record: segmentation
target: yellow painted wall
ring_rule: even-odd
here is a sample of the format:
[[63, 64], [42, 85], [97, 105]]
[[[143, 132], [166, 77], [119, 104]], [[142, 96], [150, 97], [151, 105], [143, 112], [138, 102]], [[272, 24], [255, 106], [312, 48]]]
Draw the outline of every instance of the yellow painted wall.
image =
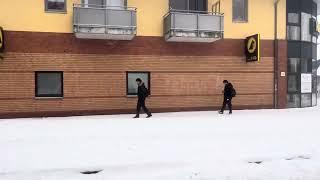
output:
[[[243, 38], [257, 33], [261, 33], [261, 39], [274, 39], [274, 0], [248, 0], [248, 22], [244, 23], [236, 23], [232, 21], [232, 0], [220, 0], [221, 4], [221, 12], [224, 13], [225, 23], [224, 22], [225, 28], [225, 38]], [[278, 39], [285, 39], [286, 35], [286, 0], [280, 0], [278, 6]], [[213, 4], [218, 0], [209, 0], [209, 7], [211, 8], [212, 4]]]
[[5, 30], [26, 31], [56, 32], [72, 32], [72, 11], [73, 3], [78, 1], [67, 0], [67, 13], [63, 14], [64, 13], [45, 13], [45, 7], [44, 0], [0, 0], [0, 26], [4, 27]]
[[169, 7], [169, 0], [128, 0], [128, 6], [135, 7], [137, 7], [137, 35], [140, 36], [162, 36], [163, 34], [163, 17], [168, 11]]
[[[67, 13], [46, 13], [44, 10], [44, 0], [0, 0], [0, 26], [4, 27], [5, 30], [24, 31], [57, 32], [61, 32], [72, 33], [72, 7], [73, 3], [77, 3], [81, 0], [67, 0]], [[274, 0], [248, 0], [249, 4], [249, 19], [248, 23], [232, 23], [232, 0], [221, 0], [221, 9], [225, 16], [225, 38], [230, 38], [239, 39], [253, 34], [260, 33], [262, 39], [274, 39]], [[163, 36], [163, 16], [167, 13], [168, 9], [169, 0], [128, 0], [128, 6], [137, 7], [137, 14], [138, 36]], [[285, 39], [286, 31], [286, 0], [280, 0], [278, 12], [279, 12], [278, 16], [278, 35], [280, 39]], [[208, 9], [210, 10], [213, 3], [218, 0], [208, 0]]]

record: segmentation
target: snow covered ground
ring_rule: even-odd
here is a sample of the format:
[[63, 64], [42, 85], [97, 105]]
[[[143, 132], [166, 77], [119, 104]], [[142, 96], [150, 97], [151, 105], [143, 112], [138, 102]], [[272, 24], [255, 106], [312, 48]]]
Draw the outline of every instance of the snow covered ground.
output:
[[[132, 119], [132, 115], [94, 116], [56, 118], [4, 120], [0, 120], [0, 180], [188, 180], [192, 179], [199, 180], [320, 180], [320, 112], [319, 108], [279, 110], [235, 111], [233, 115], [219, 115], [215, 112], [195, 112], [154, 114], [152, 119]], [[98, 174], [81, 174], [80, 171], [92, 171], [95, 170], [103, 170]]]

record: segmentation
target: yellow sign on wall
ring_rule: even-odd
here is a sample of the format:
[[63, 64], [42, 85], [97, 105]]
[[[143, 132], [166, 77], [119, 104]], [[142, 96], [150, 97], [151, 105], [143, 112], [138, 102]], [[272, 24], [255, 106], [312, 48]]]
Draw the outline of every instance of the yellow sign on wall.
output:
[[259, 34], [255, 34], [257, 35], [250, 36], [246, 38], [245, 44], [246, 60], [247, 62], [256, 61], [260, 61], [260, 36]]

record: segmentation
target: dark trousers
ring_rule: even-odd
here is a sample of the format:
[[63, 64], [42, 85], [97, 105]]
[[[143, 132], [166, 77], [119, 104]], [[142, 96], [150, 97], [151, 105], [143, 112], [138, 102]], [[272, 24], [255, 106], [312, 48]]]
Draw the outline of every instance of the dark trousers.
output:
[[228, 105], [229, 111], [230, 112], [232, 113], [232, 98], [229, 99], [225, 98], [224, 99], [223, 104], [221, 110], [222, 113], [225, 109], [226, 107], [226, 105]]
[[141, 109], [142, 108], [147, 115], [151, 115], [150, 111], [148, 109], [145, 105], [145, 99], [139, 99], [137, 103], [136, 115], [139, 116]]

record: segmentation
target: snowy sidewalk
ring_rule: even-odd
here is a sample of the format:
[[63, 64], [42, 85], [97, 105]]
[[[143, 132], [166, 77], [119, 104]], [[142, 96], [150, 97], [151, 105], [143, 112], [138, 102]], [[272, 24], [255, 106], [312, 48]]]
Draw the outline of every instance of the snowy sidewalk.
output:
[[[187, 180], [191, 179], [202, 180], [320, 180], [320, 111], [317, 107], [306, 109], [276, 110], [241, 111], [235, 111], [233, 115], [219, 115], [215, 112], [196, 112], [155, 114], [151, 119], [132, 119], [132, 115], [92, 116], [57, 118], [6, 120], [0, 120], [0, 180]], [[87, 170], [104, 170], [99, 173], [88, 175], [79, 173]]]

